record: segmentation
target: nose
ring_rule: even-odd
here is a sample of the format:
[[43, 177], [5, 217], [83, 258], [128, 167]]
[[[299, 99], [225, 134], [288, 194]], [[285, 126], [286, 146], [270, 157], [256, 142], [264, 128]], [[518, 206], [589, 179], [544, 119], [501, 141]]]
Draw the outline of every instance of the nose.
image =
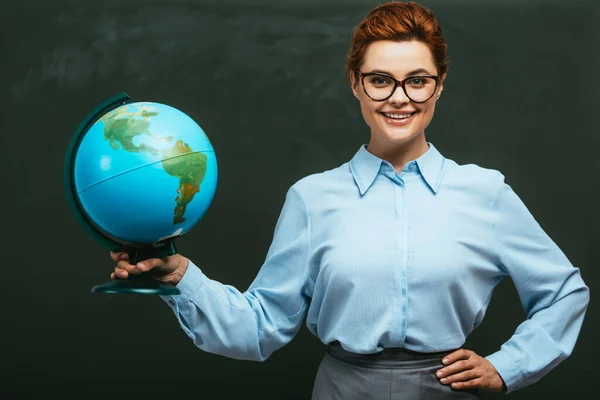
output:
[[408, 98], [401, 85], [398, 85], [392, 94], [388, 99], [388, 103], [389, 102], [393, 104], [401, 104], [410, 102], [410, 99]]

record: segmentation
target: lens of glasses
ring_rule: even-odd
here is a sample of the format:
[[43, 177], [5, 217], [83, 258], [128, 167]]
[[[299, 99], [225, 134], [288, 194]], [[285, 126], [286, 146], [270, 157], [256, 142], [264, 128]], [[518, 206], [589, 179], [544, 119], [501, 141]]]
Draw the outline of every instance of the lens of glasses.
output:
[[[394, 91], [395, 81], [393, 78], [383, 75], [378, 75], [374, 74], [365, 76], [363, 82], [365, 90], [369, 97], [375, 100], [384, 100], [391, 96], [393, 89]], [[406, 94], [412, 101], [421, 102], [428, 100], [434, 94], [436, 87], [436, 80], [429, 77], [410, 77], [405, 82]]]

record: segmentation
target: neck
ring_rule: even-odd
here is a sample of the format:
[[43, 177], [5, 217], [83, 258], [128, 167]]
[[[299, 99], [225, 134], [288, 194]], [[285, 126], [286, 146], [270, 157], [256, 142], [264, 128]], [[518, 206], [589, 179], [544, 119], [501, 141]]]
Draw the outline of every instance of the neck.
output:
[[367, 150], [374, 155], [389, 162], [394, 168], [399, 175], [405, 164], [422, 156], [429, 148], [423, 131], [422, 133], [408, 141], [398, 143], [394, 143], [378, 141], [375, 138], [371, 137]]

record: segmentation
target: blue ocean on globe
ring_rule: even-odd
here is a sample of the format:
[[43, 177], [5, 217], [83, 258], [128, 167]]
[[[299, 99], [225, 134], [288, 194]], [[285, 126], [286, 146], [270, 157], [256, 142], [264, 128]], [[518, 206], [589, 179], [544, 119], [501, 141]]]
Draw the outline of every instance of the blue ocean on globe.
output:
[[138, 244], [153, 244], [165, 239], [182, 235], [194, 227], [207, 211], [214, 197], [218, 180], [217, 163], [213, 147], [204, 131], [192, 118], [174, 107], [154, 102], [136, 102], [123, 105], [107, 113], [98, 119], [83, 136], [75, 155], [73, 171], [75, 190], [82, 208], [91, 221], [106, 234], [122, 242]]

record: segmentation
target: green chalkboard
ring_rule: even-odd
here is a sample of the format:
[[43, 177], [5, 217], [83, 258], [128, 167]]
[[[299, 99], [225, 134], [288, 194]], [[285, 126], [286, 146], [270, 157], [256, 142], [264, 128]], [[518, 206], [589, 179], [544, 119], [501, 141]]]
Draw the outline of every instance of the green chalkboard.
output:
[[[228, 359], [198, 350], [179, 327], [170, 309], [158, 298], [92, 294], [89, 287], [108, 278], [113, 266], [108, 253], [83, 231], [71, 213], [62, 188], [63, 159], [70, 140], [79, 123], [99, 102], [124, 91], [135, 101], [156, 101], [177, 107], [195, 119], [210, 137], [219, 162], [219, 183], [213, 204], [201, 222], [178, 242], [178, 249], [196, 262], [207, 276], [245, 291], [264, 260], [287, 189], [301, 177], [344, 164], [370, 136], [344, 75], [344, 59], [354, 27], [378, 1], [312, 0], [184, 0], [24, 1], [4, 0], [0, 6], [0, 77], [2, 172], [2, 238], [4, 243], [0, 373], [0, 398], [40, 398], [41, 393], [80, 398], [166, 398], [190, 396], [206, 399], [308, 399], [324, 346], [304, 328], [295, 339], [262, 364]], [[597, 244], [600, 233], [598, 182], [600, 177], [599, 73], [600, 5], [597, 1], [455, 0], [422, 1], [436, 13], [447, 41], [450, 66], [444, 92], [426, 136], [444, 155], [462, 164], [471, 163], [500, 170], [550, 236], [581, 271], [592, 292], [597, 284]], [[595, 391], [592, 372], [599, 327], [592, 303], [573, 356], [537, 384], [512, 394], [511, 399], [580, 398]], [[518, 295], [508, 279], [497, 288], [484, 321], [465, 345], [484, 354], [494, 352], [524, 318]]]

